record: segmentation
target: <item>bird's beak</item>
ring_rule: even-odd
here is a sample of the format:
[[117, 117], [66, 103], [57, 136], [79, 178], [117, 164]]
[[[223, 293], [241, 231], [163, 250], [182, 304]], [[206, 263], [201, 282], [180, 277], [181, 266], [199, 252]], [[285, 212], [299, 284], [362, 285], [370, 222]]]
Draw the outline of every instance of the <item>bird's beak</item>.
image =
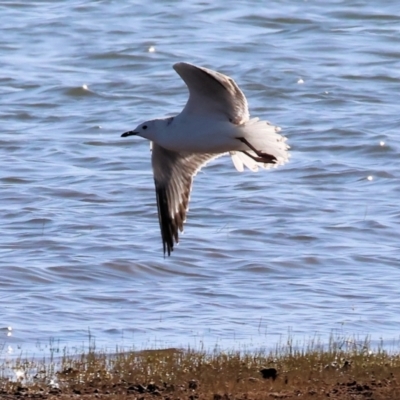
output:
[[132, 131], [128, 131], [124, 133], [120, 136], [122, 137], [126, 137], [134, 135], [137, 135], [138, 133], [139, 132]]

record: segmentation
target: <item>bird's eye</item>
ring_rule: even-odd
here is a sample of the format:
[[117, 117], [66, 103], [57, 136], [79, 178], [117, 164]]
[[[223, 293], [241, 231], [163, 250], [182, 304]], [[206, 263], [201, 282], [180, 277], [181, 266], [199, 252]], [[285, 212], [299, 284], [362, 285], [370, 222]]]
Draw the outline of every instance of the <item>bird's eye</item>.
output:
[[147, 125], [145, 125], [141, 128], [145, 130], [147, 129]]

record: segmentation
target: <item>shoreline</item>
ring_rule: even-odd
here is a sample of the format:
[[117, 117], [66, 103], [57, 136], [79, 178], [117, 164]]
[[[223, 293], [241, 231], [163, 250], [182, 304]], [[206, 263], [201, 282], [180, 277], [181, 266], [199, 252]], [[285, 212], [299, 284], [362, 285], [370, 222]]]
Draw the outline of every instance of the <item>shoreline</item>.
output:
[[47, 399], [117, 399], [148, 400], [158, 398], [162, 400], [192, 400], [201, 399], [222, 400], [245, 399], [250, 400], [278, 398], [325, 399], [400, 399], [400, 352], [389, 353], [381, 347], [371, 352], [367, 341], [358, 343], [352, 341], [337, 343], [332, 340], [326, 348], [312, 341], [302, 349], [291, 346], [290, 342], [272, 351], [248, 352], [233, 351], [227, 352], [215, 350], [211, 352], [188, 349], [184, 350], [175, 348], [123, 351], [117, 351], [112, 354], [96, 351], [95, 346], [80, 354], [69, 355], [67, 350], [62, 356], [39, 360], [18, 359], [0, 362], [0, 399], [14, 400], [24, 398]]

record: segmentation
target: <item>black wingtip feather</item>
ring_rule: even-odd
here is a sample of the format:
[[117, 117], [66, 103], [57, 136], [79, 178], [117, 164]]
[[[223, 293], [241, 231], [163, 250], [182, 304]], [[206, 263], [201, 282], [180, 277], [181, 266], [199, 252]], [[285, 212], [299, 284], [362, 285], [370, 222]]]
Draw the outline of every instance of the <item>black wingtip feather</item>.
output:
[[156, 193], [158, 212], [159, 221], [163, 245], [164, 258], [166, 253], [169, 257], [174, 249], [174, 237], [176, 242], [178, 242], [178, 231], [169, 213], [168, 201], [166, 189], [167, 188], [158, 186], [156, 181]]

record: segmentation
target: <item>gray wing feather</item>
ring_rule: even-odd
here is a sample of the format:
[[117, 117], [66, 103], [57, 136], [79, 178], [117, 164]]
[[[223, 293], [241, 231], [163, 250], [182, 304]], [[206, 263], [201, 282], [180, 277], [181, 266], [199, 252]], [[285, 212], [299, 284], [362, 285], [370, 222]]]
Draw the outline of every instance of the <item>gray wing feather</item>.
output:
[[170, 255], [174, 248], [174, 243], [179, 243], [179, 231], [183, 232], [183, 225], [186, 219], [193, 178], [203, 165], [222, 154], [217, 154], [181, 153], [168, 150], [153, 142], [152, 159], [159, 220], [163, 245], [164, 257], [166, 253]]
[[225, 117], [235, 124], [241, 124], [249, 120], [249, 114], [247, 101], [243, 93], [233, 79], [221, 73], [202, 67], [198, 67], [192, 64], [182, 63], [177, 63], [173, 66], [176, 71], [181, 77], [188, 87], [190, 96], [183, 112], [198, 114], [209, 114], [217, 113]]

